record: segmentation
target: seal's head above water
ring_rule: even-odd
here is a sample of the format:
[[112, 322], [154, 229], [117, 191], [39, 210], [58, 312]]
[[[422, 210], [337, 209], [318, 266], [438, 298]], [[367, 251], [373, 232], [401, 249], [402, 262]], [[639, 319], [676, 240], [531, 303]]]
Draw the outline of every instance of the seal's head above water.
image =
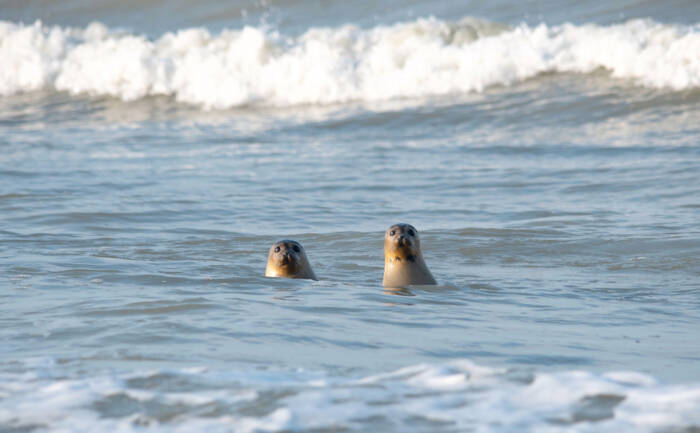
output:
[[277, 277], [307, 279], [317, 280], [317, 279], [310, 265], [304, 249], [299, 243], [293, 240], [282, 240], [275, 243], [269, 250], [268, 259], [265, 276], [270, 277]]
[[393, 225], [386, 230], [384, 241], [384, 247], [385, 263], [383, 285], [387, 287], [400, 287], [410, 285], [433, 285], [437, 284], [424, 261], [421, 250], [420, 241], [417, 230], [412, 225], [400, 223]]

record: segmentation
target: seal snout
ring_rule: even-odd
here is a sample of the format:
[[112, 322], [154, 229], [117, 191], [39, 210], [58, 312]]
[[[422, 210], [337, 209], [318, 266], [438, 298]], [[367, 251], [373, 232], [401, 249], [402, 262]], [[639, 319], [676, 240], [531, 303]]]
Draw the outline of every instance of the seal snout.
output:
[[410, 247], [412, 243], [411, 244], [411, 240], [404, 235], [403, 234], [399, 236], [397, 240], [397, 244], [402, 247]]
[[293, 263], [297, 262], [298, 258], [297, 254], [292, 251], [288, 250], [285, 251], [285, 252], [281, 254], [280, 263], [283, 265], [293, 264]]
[[285, 265], [289, 264], [291, 258], [291, 254], [288, 252], [284, 252], [286, 253], [282, 253], [279, 257], [279, 261], [281, 265]]

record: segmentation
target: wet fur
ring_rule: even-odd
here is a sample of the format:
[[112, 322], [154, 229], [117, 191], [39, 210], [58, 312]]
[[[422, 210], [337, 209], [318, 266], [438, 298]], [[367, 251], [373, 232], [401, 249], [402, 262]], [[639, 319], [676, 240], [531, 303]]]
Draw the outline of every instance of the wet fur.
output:
[[[267, 264], [265, 274], [268, 277], [275, 277], [318, 280], [309, 262], [304, 249], [298, 242], [291, 240], [281, 240], [272, 245], [269, 251]], [[274, 250], [279, 247], [279, 251]]]
[[409, 224], [394, 224], [386, 230], [384, 245], [385, 264], [383, 282], [384, 287], [402, 287], [412, 285], [437, 285], [436, 281], [429, 270], [423, 258], [417, 230]]

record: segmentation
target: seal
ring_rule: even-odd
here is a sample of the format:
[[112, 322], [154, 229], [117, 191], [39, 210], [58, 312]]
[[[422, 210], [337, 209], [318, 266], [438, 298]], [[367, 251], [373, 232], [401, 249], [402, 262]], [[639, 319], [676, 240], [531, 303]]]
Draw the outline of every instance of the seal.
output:
[[277, 277], [318, 280], [310, 265], [304, 249], [301, 244], [293, 240], [281, 240], [272, 245], [269, 251], [267, 264], [265, 274], [266, 277]]
[[383, 287], [401, 287], [409, 285], [437, 285], [436, 281], [424, 261], [422, 254], [417, 230], [412, 225], [400, 223], [390, 226], [385, 233], [384, 244], [385, 268], [384, 266]]

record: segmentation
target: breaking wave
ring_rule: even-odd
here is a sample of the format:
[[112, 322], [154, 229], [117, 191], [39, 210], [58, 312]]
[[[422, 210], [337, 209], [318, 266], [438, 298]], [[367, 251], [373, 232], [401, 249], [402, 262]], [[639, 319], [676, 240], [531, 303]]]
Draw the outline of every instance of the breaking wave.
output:
[[649, 20], [634, 20], [614, 25], [546, 25], [510, 27], [473, 18], [452, 22], [431, 18], [421, 18], [414, 21], [365, 29], [350, 25], [333, 28], [311, 28], [299, 36], [287, 37], [265, 27], [249, 27], [212, 34], [203, 28], [191, 28], [165, 34], [154, 40], [94, 23], [83, 29], [44, 25], [40, 22], [29, 25], [0, 21], [0, 96], [43, 90], [102, 96], [108, 95], [127, 101], [158, 95], [172, 96], [178, 101], [211, 109], [222, 109], [245, 105], [282, 106], [369, 101], [446, 95], [480, 91], [489, 86], [514, 84], [543, 73], [560, 72], [589, 73], [602, 68], [612, 75], [650, 88], [682, 90], [700, 87], [700, 27], [662, 24]]
[[520, 432], [524, 431], [615, 432], [695, 431], [700, 425], [700, 387], [696, 385], [663, 385], [647, 375], [630, 372], [598, 374], [580, 371], [530, 374], [479, 366], [466, 359], [445, 364], [426, 364], [411, 366], [389, 373], [355, 378], [332, 376], [300, 370], [213, 371], [203, 368], [98, 374], [86, 377], [66, 375], [52, 366], [37, 369], [35, 374], [0, 374], [0, 431], [115, 431], [128, 432], [161, 431], [264, 432], [287, 431], [459, 431]]

